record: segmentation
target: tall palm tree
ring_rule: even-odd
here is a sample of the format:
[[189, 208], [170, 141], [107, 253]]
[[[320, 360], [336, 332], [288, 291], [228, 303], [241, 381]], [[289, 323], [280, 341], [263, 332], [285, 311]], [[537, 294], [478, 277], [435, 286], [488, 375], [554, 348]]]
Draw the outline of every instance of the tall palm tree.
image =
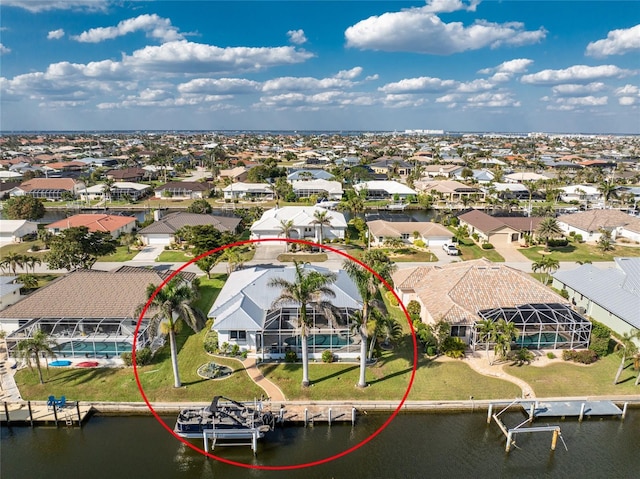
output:
[[303, 370], [302, 387], [309, 387], [307, 329], [309, 326], [307, 313], [309, 308], [318, 309], [328, 316], [332, 315], [333, 305], [325, 298], [334, 298], [336, 295], [330, 285], [336, 281], [337, 275], [333, 273], [322, 273], [316, 270], [306, 268], [303, 263], [295, 261], [294, 265], [295, 269], [293, 282], [282, 278], [274, 278], [268, 282], [269, 287], [281, 288], [281, 294], [272, 302], [272, 308], [287, 306], [294, 304], [299, 307], [299, 315], [300, 339], [302, 347], [302, 356]]
[[[633, 332], [627, 332], [623, 334], [616, 346], [616, 350], [621, 358], [621, 362], [617, 371], [613, 384], [617, 384], [624, 367], [627, 358], [631, 357], [638, 353], [638, 348], [633, 340], [638, 334], [638, 330]], [[636, 380], [636, 385], [638, 382]]]
[[366, 383], [367, 341], [369, 336], [367, 327], [370, 317], [372, 309], [381, 307], [376, 299], [376, 294], [378, 290], [378, 280], [371, 271], [350, 260], [346, 260], [343, 264], [343, 268], [356, 285], [362, 301], [362, 309], [360, 314], [352, 316], [357, 324], [360, 336], [360, 375], [357, 387], [366, 387]]
[[3, 270], [8, 269], [12, 271], [13, 275], [15, 275], [18, 268], [22, 268], [24, 265], [24, 256], [15, 252], [11, 252], [4, 255], [4, 256], [0, 262], [0, 266]]
[[[205, 321], [204, 314], [191, 305], [197, 297], [197, 292], [194, 287], [183, 282], [178, 278], [173, 278], [161, 289], [157, 293], [151, 301], [150, 308], [155, 308], [155, 313], [151, 316], [149, 329], [151, 338], [155, 336], [156, 331], [160, 328], [161, 332], [169, 335], [171, 356], [174, 378], [174, 387], [181, 387], [177, 357], [176, 334], [179, 330], [180, 320], [186, 323], [196, 332], [203, 328]], [[157, 285], [149, 284], [147, 288], [147, 299], [151, 298], [157, 289]], [[139, 308], [141, 310], [144, 305]]]
[[54, 356], [54, 348], [57, 344], [44, 332], [39, 330], [30, 338], [25, 339], [18, 342], [17, 347], [18, 356], [22, 359], [25, 360], [30, 369], [32, 369], [31, 358], [35, 358], [35, 363], [38, 373], [40, 384], [44, 384], [40, 360], [41, 353], [51, 356]]
[[323, 244], [324, 235], [323, 234], [324, 227], [326, 226], [330, 227], [332, 225], [331, 222], [332, 219], [327, 210], [316, 210], [314, 214], [314, 218], [313, 223], [319, 226], [319, 244]]
[[507, 320], [500, 318], [495, 324], [495, 354], [502, 359], [505, 359], [511, 350], [511, 342], [519, 337], [519, 332], [514, 323], [505, 321]]
[[562, 230], [558, 223], [556, 219], [552, 217], [547, 217], [540, 221], [536, 229], [536, 233], [538, 237], [544, 240], [546, 245], [547, 251], [549, 247], [549, 240], [558, 236], [562, 234]]
[[216, 258], [215, 265], [223, 261], [227, 261], [227, 274], [231, 274], [233, 272], [237, 269], [242, 267], [244, 263], [242, 251], [240, 247], [229, 247], [231, 248], [226, 248], [218, 258]]
[[[283, 236], [284, 234], [285, 239], [289, 239], [290, 233], [294, 228], [294, 221], [292, 220], [288, 220], [282, 219], [280, 222], [279, 228], [281, 229]], [[289, 252], [289, 242], [286, 242], [285, 246], [285, 250]]]
[[612, 198], [617, 198], [616, 190], [618, 186], [609, 181], [602, 181], [597, 187], [598, 191], [602, 194], [604, 207], [606, 210], [607, 206], [607, 202]]
[[493, 365], [489, 355], [489, 346], [490, 342], [495, 341], [497, 332], [495, 323], [489, 319], [485, 319], [477, 322], [477, 331], [479, 336], [479, 340], [485, 342], [485, 349], [489, 363], [489, 365]]
[[24, 255], [23, 260], [24, 265], [27, 270], [27, 272], [30, 267], [32, 271], [32, 273], [35, 273], [35, 266], [38, 265], [36, 266], [42, 265], [42, 261], [39, 257], [35, 256], [25, 256]]
[[540, 270], [543, 274], [543, 284], [547, 285], [550, 279], [550, 275], [557, 271], [559, 267], [559, 261], [550, 255], [545, 255], [540, 258], [540, 260], [536, 261], [531, 264], [532, 272], [536, 273]]

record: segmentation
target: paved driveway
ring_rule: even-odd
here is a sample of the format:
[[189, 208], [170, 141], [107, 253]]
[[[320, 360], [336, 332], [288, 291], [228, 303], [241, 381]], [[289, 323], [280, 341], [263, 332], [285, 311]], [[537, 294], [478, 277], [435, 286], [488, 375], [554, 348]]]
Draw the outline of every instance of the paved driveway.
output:
[[151, 262], [155, 261], [158, 256], [164, 251], [164, 245], [149, 245], [151, 246], [146, 246], [131, 260], [136, 262], [141, 261], [147, 262], [151, 261]]
[[494, 244], [494, 248], [505, 260], [505, 262], [514, 262], [512, 263], [526, 262], [531, 263], [531, 261], [519, 251], [517, 243], [509, 244]]

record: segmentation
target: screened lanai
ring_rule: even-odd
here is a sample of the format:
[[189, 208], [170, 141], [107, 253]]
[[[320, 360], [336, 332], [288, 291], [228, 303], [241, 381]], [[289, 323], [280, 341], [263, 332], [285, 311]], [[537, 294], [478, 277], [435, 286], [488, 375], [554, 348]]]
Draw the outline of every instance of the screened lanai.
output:
[[[331, 320], [325, 314], [310, 307], [307, 312], [308, 323], [307, 334], [308, 353], [321, 353], [325, 350], [330, 350], [337, 353], [352, 353], [359, 352], [359, 335], [355, 334], [351, 325], [350, 318], [355, 310], [348, 308], [340, 308], [336, 310]], [[292, 307], [269, 310], [266, 315], [262, 336], [258, 342], [258, 353], [283, 354], [289, 351], [295, 351], [300, 355], [301, 347], [299, 316], [299, 308]]]
[[[124, 352], [131, 352], [137, 320], [130, 318], [38, 318], [26, 323], [7, 337], [7, 347], [11, 356], [15, 356], [17, 343], [24, 339], [32, 338], [37, 331], [44, 331], [55, 344], [54, 351], [58, 358], [91, 357], [109, 358], [118, 357]], [[148, 332], [148, 322], [144, 321], [139, 331], [137, 346], [142, 348], [149, 343]]]
[[[495, 322], [501, 319], [514, 324], [520, 333], [515, 341], [516, 345], [530, 349], [587, 348], [590, 340], [591, 322], [573, 310], [568, 305], [557, 303], [547, 304], [527, 304], [515, 307], [504, 307], [482, 310], [477, 313], [481, 319]], [[474, 351], [478, 345], [485, 346], [485, 342], [478, 330], [478, 321], [472, 329], [471, 346]]]

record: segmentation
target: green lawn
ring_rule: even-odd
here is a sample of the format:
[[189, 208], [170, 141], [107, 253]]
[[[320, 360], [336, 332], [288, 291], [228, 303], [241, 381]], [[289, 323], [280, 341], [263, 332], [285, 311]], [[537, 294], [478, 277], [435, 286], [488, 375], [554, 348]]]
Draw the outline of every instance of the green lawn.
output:
[[505, 262], [504, 258], [494, 249], [488, 249], [486, 250], [475, 244], [471, 245], [464, 245], [460, 244], [459, 248], [461, 252], [461, 256], [463, 260], [470, 260], [482, 258], [486, 258], [493, 262]]
[[[622, 246], [616, 245], [613, 250], [603, 253], [593, 244], [571, 242], [565, 247], [550, 248], [550, 256], [555, 259], [561, 262], [584, 262], [589, 261], [593, 262], [608, 261], [613, 261], [614, 257], [640, 257], [640, 248], [636, 247]], [[539, 261], [542, 255], [539, 253], [546, 248], [543, 246], [534, 246], [527, 248], [519, 248], [520, 252], [532, 261]]]
[[327, 261], [328, 257], [326, 253], [285, 253], [278, 255], [277, 260], [281, 262], [291, 262], [296, 261], [304, 263], [305, 262], [322, 262]]
[[195, 258], [191, 255], [187, 255], [184, 251], [170, 250], [164, 250], [156, 260], [158, 262], [188, 262]]
[[210, 279], [206, 278], [206, 276], [199, 278], [199, 285], [200, 297], [193, 305], [206, 314], [207, 314], [225, 283], [227, 276], [226, 274], [212, 274]]
[[640, 386], [633, 385], [639, 371], [634, 371], [632, 361], [628, 361], [617, 385], [613, 385], [613, 381], [621, 360], [617, 355], [610, 355], [588, 366], [562, 361], [544, 367], [524, 366], [519, 367], [515, 366], [504, 367], [505, 372], [522, 379], [530, 384], [538, 397], [546, 397], [594, 395], [640, 395]]
[[[407, 247], [393, 249], [387, 248], [380, 248], [393, 262], [433, 262], [437, 261], [437, 257], [432, 252], [420, 250], [408, 247]], [[354, 248], [345, 248], [345, 252], [358, 259], [361, 259], [365, 251], [363, 248], [362, 250]]]
[[128, 252], [126, 246], [118, 246], [115, 254], [98, 257], [97, 262], [123, 262], [128, 261], [134, 258], [139, 251], [131, 249]]
[[29, 251], [34, 245], [40, 249], [44, 248], [44, 243], [39, 240], [34, 241], [27, 241], [19, 243], [5, 245], [0, 248], [0, 258], [2, 258], [6, 255], [12, 253], [31, 256], [36, 256], [42, 259], [45, 253], [44, 251], [39, 251], [31, 252]]

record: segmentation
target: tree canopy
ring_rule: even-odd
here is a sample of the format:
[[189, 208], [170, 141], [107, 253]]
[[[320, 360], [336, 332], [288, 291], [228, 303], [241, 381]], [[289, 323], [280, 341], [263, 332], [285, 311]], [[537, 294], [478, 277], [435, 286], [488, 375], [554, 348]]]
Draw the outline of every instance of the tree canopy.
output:
[[83, 226], [72, 227], [62, 231], [59, 235], [54, 236], [50, 241], [50, 250], [45, 259], [49, 266], [49, 269], [63, 269], [72, 270], [78, 268], [82, 268], [91, 269], [99, 256], [103, 256], [115, 253], [117, 248], [118, 242], [110, 234], [102, 232], [90, 232], [87, 227]]
[[8, 219], [15, 220], [19, 219], [34, 220], [42, 218], [45, 213], [45, 208], [41, 199], [28, 196], [16, 196], [8, 199], [3, 209], [4, 213]]

